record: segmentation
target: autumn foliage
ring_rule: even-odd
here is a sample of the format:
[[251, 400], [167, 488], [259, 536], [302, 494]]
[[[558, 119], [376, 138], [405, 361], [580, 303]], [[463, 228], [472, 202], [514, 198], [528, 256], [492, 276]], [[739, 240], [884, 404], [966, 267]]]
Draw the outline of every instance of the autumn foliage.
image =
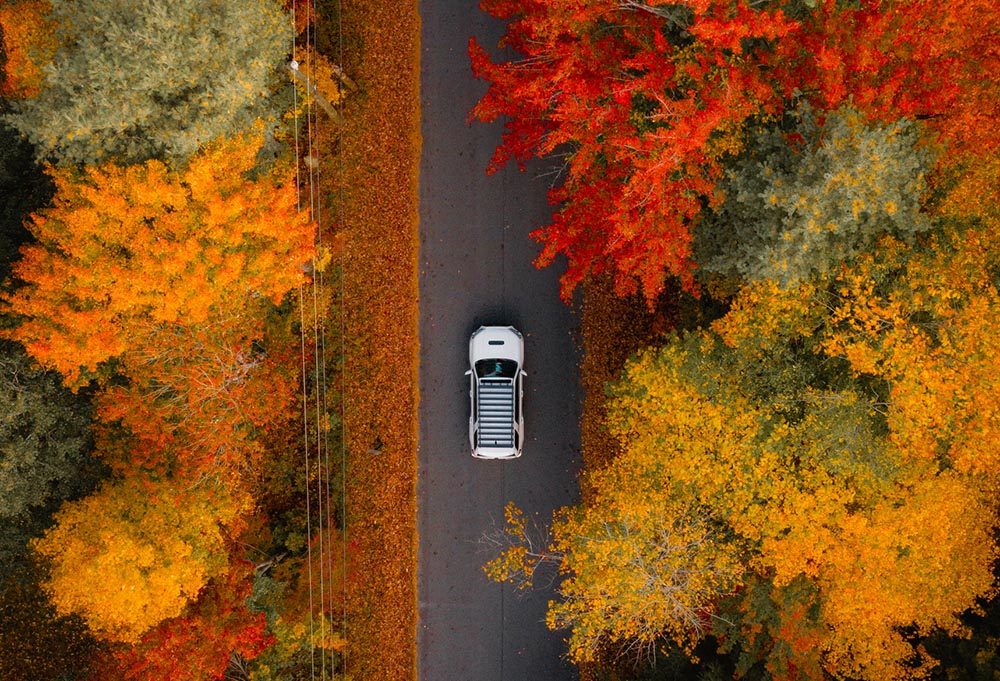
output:
[[109, 482], [93, 495], [64, 506], [56, 518], [56, 527], [36, 543], [36, 550], [52, 562], [50, 582], [54, 604], [61, 613], [79, 612], [92, 630], [108, 640], [134, 643], [158, 622], [180, 615], [187, 603], [194, 600], [209, 580], [226, 573], [227, 565], [225, 526], [238, 520], [245, 502], [206, 486], [183, 492], [168, 482], [141, 488], [131, 483]]
[[197, 681], [223, 678], [232, 654], [252, 660], [273, 641], [265, 632], [265, 618], [263, 613], [250, 613], [245, 605], [250, 593], [252, 573], [250, 565], [232, 565], [227, 574], [208, 583], [182, 615], [162, 622], [153, 630], [149, 631], [136, 646], [120, 650], [116, 655], [122, 678], [143, 681], [174, 679], [181, 681]]
[[[615, 457], [588, 475], [585, 503], [556, 515], [549, 544], [530, 548], [521, 540], [487, 568], [495, 579], [511, 579], [541, 557], [556, 561], [567, 576], [549, 610], [549, 624], [570, 629], [570, 654], [583, 663], [601, 659], [611, 651], [649, 650], [672, 638], [683, 652], [712, 637], [733, 658], [737, 677], [762, 664], [774, 678], [910, 679], [928, 677], [937, 662], [913, 639], [941, 632], [960, 638], [969, 634], [962, 614], [995, 596], [996, 514], [992, 504], [997, 484], [995, 413], [984, 406], [997, 398], [990, 320], [996, 288], [987, 278], [995, 256], [974, 229], [913, 247], [888, 243], [835, 276], [786, 289], [770, 281], [746, 286], [710, 330], [667, 338], [630, 360], [612, 390], [603, 424], [614, 441]], [[513, 522], [506, 531], [523, 540], [525, 525]], [[682, 556], [682, 571], [671, 565], [673, 556]]]
[[783, 1], [762, 6], [728, 0], [673, 3], [614, 0], [586, 3], [527, 0], [484, 1], [485, 10], [509, 22], [502, 46], [514, 50], [513, 58], [497, 62], [475, 39], [469, 44], [473, 71], [490, 85], [471, 115], [489, 123], [504, 115], [506, 130], [490, 167], [542, 156], [559, 167], [550, 197], [556, 207], [552, 222], [533, 233], [543, 246], [538, 265], [548, 265], [560, 253], [568, 259], [562, 287], [566, 296], [590, 274], [612, 273], [620, 294], [640, 290], [653, 302], [668, 276], [678, 277], [686, 287], [693, 288], [692, 233], [706, 209], [715, 208], [724, 197], [717, 185], [757, 122], [771, 120], [803, 100], [824, 111], [850, 104], [871, 121], [891, 122], [903, 117], [924, 121], [933, 135], [927, 140], [961, 154], [976, 148], [993, 149], [997, 146], [996, 11], [990, 0], [970, 0], [942, 7], [922, 0], [799, 3]]
[[37, 95], [44, 81], [43, 67], [54, 53], [57, 45], [52, 29], [52, 22], [48, 15], [52, 7], [47, 0], [19, 0], [0, 5], [0, 30], [2, 34], [3, 51], [6, 58], [3, 79], [0, 83], [0, 96], [12, 99], [20, 99]]
[[763, 46], [792, 33], [797, 26], [779, 9], [754, 9], [736, 2], [633, 3], [608, 0], [585, 3], [517, 0], [482, 3], [487, 11], [510, 22], [503, 44], [524, 55], [515, 61], [494, 63], [486, 50], [473, 39], [469, 47], [475, 74], [491, 83], [488, 92], [476, 106], [472, 116], [487, 122], [506, 116], [506, 133], [490, 167], [494, 170], [511, 158], [523, 162], [535, 156], [563, 156], [560, 184], [549, 195], [558, 208], [551, 224], [533, 233], [544, 245], [538, 264], [548, 264], [560, 253], [569, 259], [562, 290], [566, 296], [589, 274], [614, 273], [619, 292], [641, 290], [652, 299], [663, 289], [665, 276], [674, 275], [691, 285], [691, 226], [722, 174], [724, 157], [739, 149], [742, 126], [752, 116], [775, 112], [780, 100], [774, 83], [761, 68]]
[[39, 242], [26, 248], [13, 274], [25, 284], [5, 300], [9, 309], [24, 319], [12, 334], [44, 365], [61, 371], [72, 384], [96, 375], [100, 364], [157, 341], [156, 334], [165, 326], [181, 323], [187, 326], [221, 324], [255, 307], [257, 299], [276, 301], [302, 281], [300, 266], [312, 257], [312, 227], [297, 207], [297, 195], [290, 167], [258, 180], [247, 178], [262, 140], [251, 136], [213, 144], [182, 171], [173, 171], [158, 160], [139, 165], [87, 167], [79, 176], [74, 170], [52, 170], [57, 189], [53, 207], [34, 216], [29, 226]]
[[[605, 281], [626, 301], [646, 298], [645, 320], [674, 284], [711, 300], [676, 297], [670, 321], [684, 328], [659, 336], [643, 327], [633, 358], [610, 368], [606, 355], [585, 356], [586, 385], [584, 502], [555, 514], [546, 544], [533, 539], [516, 510], [509, 513], [504, 553], [486, 568], [495, 579], [515, 581], [554, 561], [565, 576], [549, 609], [549, 626], [568, 629], [570, 656], [583, 663], [606, 661], [619, 651], [688, 651], [710, 641], [735, 677], [890, 679], [927, 678], [938, 663], [922, 644], [930, 635], [966, 637], [968, 615], [996, 596], [998, 442], [996, 358], [998, 195], [999, 8], [986, 0], [939, 4], [917, 0], [744, 3], [723, 1], [579, 2], [512, 0], [483, 3], [484, 9], [507, 21], [503, 58], [472, 40], [472, 68], [490, 87], [471, 114], [485, 123], [505, 118], [505, 132], [490, 167], [542, 157], [557, 165], [552, 222], [534, 233], [542, 245], [539, 266], [565, 255], [564, 295], [583, 282], [587, 307], [598, 299], [604, 314], [586, 313], [586, 348], [627, 355], [613, 329], [631, 328], [619, 319], [609, 324]], [[621, 370], [609, 389], [598, 379]]]
[[[54, 609], [51, 620], [77, 626], [98, 655], [79, 665], [95, 678], [220, 679], [232, 668], [243, 670], [282, 634], [280, 658], [319, 646], [344, 648], [328, 626], [327, 641], [287, 632], [253, 597], [265, 570], [304, 546], [296, 542], [298, 493], [318, 481], [296, 482], [297, 467], [279, 473], [291, 477], [282, 537], [273, 539], [265, 522], [247, 523], [260, 510], [262, 480], [286, 463], [300, 442], [274, 431], [303, 430], [293, 419], [321, 388], [305, 383], [304, 337], [309, 333], [294, 301], [310, 294], [337, 247], [325, 246], [322, 260], [315, 252], [316, 226], [302, 206], [302, 176], [294, 164], [292, 114], [282, 122], [257, 105], [289, 105], [295, 87], [282, 61], [291, 24], [277, 3], [190, 3], [173, 15], [151, 5], [109, 3], [110, 13], [87, 1], [58, 5], [27, 1], [0, 7], [5, 55], [3, 92], [18, 113], [39, 114], [43, 123], [68, 124], [67, 136], [45, 135], [45, 153], [68, 163], [47, 168], [56, 192], [50, 204], [25, 219], [31, 236], [2, 295], [5, 336], [22, 344], [38, 367], [51, 370], [94, 406], [93, 438], [86, 439], [107, 477], [94, 493], [65, 503], [30, 543], [41, 584]], [[158, 50], [179, 62], [205, 48], [213, 60], [194, 60], [214, 84], [204, 102], [192, 82], [179, 83], [176, 63], [149, 65], [182, 91], [176, 98], [157, 85], [150, 99], [133, 93], [156, 78], [148, 71], [141, 83], [116, 91], [116, 78], [134, 79], [139, 71], [124, 68], [101, 71], [86, 66], [133, 54], [114, 42], [195, 38], [184, 55]], [[111, 107], [126, 117], [136, 114], [151, 143], [132, 145], [140, 135], [115, 127], [107, 138], [40, 102], [46, 93], [59, 99], [58, 78], [79, 68], [108, 77], [87, 82], [125, 97]], [[311, 47], [302, 45], [305, 67], [322, 82], [327, 99], [338, 105], [339, 70]], [[232, 40], [204, 44], [205, 27], [188, 19], [207, 13], [233, 30]], [[175, 21], [186, 21], [182, 32], [119, 30], [119, 22]], [[295, 625], [331, 615], [297, 603], [283, 604]], [[155, 135], [174, 133], [151, 121], [183, 118], [171, 151]], [[61, 45], [54, 44], [89, 22], [104, 27]], [[249, 31], [241, 17], [264, 21], [267, 32]], [[246, 562], [248, 551], [267, 557], [258, 567]], [[181, 114], [181, 99], [202, 115]], [[71, 107], [88, 100], [75, 89]], [[297, 575], [284, 570], [282, 578], [297, 584]], [[241, 50], [249, 50], [253, 58], [232, 59]], [[80, 21], [52, 25], [70, 14]], [[230, 108], [226, 97], [247, 103]]]
[[785, 84], [786, 96], [796, 87], [806, 91], [822, 108], [835, 108], [847, 100], [874, 118], [885, 121], [903, 117], [926, 120], [942, 143], [947, 143], [954, 153], [961, 154], [977, 149], [995, 151], [1000, 140], [996, 124], [999, 91], [995, 75], [998, 57], [995, 33], [1000, 23], [995, 4], [987, 0], [965, 0], [949, 4], [947, 9], [926, 0], [865, 1], [849, 5], [826, 0], [805, 18], [798, 40], [779, 43], [770, 61]]

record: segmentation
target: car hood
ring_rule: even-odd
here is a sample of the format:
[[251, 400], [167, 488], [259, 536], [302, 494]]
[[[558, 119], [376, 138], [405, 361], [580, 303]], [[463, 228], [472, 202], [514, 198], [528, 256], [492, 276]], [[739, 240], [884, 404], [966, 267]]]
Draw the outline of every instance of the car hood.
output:
[[475, 362], [485, 359], [505, 359], [514, 360], [520, 368], [523, 363], [523, 344], [520, 334], [511, 327], [480, 327], [473, 336], [470, 345], [470, 364], [474, 366]]

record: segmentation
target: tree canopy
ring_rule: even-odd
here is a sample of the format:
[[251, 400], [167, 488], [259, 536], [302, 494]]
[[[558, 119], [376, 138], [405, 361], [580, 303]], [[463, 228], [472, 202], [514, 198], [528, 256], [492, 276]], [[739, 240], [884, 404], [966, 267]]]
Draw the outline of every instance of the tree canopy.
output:
[[34, 543], [36, 551], [50, 562], [50, 576], [45, 584], [60, 614], [77, 613], [97, 636], [110, 641], [137, 643], [145, 632], [165, 619], [179, 616], [187, 604], [195, 599], [209, 580], [227, 573], [226, 533], [245, 511], [242, 500], [207, 485], [185, 490], [164, 481], [145, 487], [113, 481], [104, 484], [95, 494], [65, 505], [56, 516], [56, 525]]
[[524, 161], [535, 156], [560, 155], [560, 182], [549, 195], [558, 208], [551, 223], [533, 233], [544, 245], [538, 264], [549, 264], [559, 253], [568, 257], [568, 268], [562, 279], [564, 296], [589, 275], [609, 271], [623, 294], [640, 289], [652, 299], [663, 289], [665, 276], [676, 275], [691, 284], [691, 227], [706, 202], [713, 202], [724, 159], [741, 146], [741, 131], [750, 117], [776, 112], [781, 97], [760, 64], [768, 45], [795, 32], [796, 24], [777, 6], [754, 7], [728, 0], [710, 2], [650, 3], [601, 0], [586, 3], [536, 0], [499, 0], [482, 3], [486, 10], [510, 22], [503, 43], [524, 56], [497, 64], [474, 39], [469, 45], [474, 73], [491, 85], [471, 115], [487, 123], [504, 115], [506, 131], [490, 167], [495, 170], [509, 159]]
[[5, 343], [0, 345], [0, 401], [5, 407], [0, 417], [0, 516], [6, 523], [29, 515], [32, 509], [47, 507], [86, 492], [94, 480], [98, 467], [92, 456], [92, 445], [90, 435], [91, 411], [87, 401], [64, 387], [58, 373], [44, 371], [32, 366], [29, 359], [12, 344]]
[[[992, 401], [994, 378], [973, 371], [959, 382], [953, 376], [957, 350], [963, 358], [999, 356], [974, 343], [993, 343], [983, 326], [916, 318], [900, 309], [897, 324], [849, 324], [826, 296], [836, 290], [848, 309], [880, 310], [869, 290], [847, 291], [843, 283], [867, 265], [862, 261], [851, 274], [786, 290], [769, 281], [748, 288], [712, 330], [685, 334], [632, 358], [611, 393], [607, 426], [622, 448], [609, 466], [588, 476], [588, 501], [555, 516], [550, 544], [540, 552], [557, 560], [565, 578], [549, 608], [549, 626], [570, 628], [570, 655], [588, 661], [607, 647], [654, 647], [666, 636], [690, 650], [704, 637], [713, 635], [743, 656], [743, 671], [762, 661], [776, 678], [830, 676], [879, 680], [924, 677], [935, 663], [902, 632], [963, 634], [962, 613], [994, 595], [993, 564], [999, 553], [993, 535], [997, 520], [991, 501], [996, 479], [992, 409], [977, 409], [965, 386]], [[506, 579], [538, 556], [518, 543], [488, 569], [495, 578]], [[996, 295], [974, 279], [963, 294], [950, 287], [948, 309], [978, 307], [972, 300]], [[946, 339], [920, 363], [913, 360], [927, 327], [964, 343], [961, 351]], [[861, 351], [844, 351], [844, 336], [886, 352], [884, 363], [863, 360]], [[897, 332], [910, 319], [909, 343]], [[509, 531], [523, 535], [525, 527], [514, 523]]]
[[276, 74], [291, 48], [294, 34], [291, 20], [277, 1], [265, 0], [238, 2], [191, 0], [155, 0], [151, 2], [108, 0], [74, 0], [54, 3], [44, 17], [56, 45], [50, 61], [38, 64], [30, 49], [22, 50], [41, 77], [41, 83], [27, 83], [34, 96], [19, 100], [8, 120], [31, 140], [41, 158], [63, 164], [95, 164], [107, 161], [138, 163], [155, 158], [182, 163], [218, 137], [230, 137], [250, 127], [255, 119], [276, 118], [281, 112], [270, 109]]
[[197, 325], [238, 315], [261, 300], [277, 301], [302, 280], [301, 266], [311, 258], [313, 229], [306, 215], [298, 211], [293, 171], [287, 165], [259, 178], [251, 178], [261, 137], [240, 137], [213, 143], [180, 172], [156, 160], [124, 167], [109, 163], [80, 171], [53, 169], [56, 192], [52, 206], [35, 213], [28, 225], [38, 242], [25, 247], [13, 273], [24, 285], [4, 297], [8, 310], [23, 319], [11, 333], [43, 365], [59, 370], [72, 385], [93, 377], [99, 365], [143, 344], [163, 324]]
[[697, 265], [701, 272], [715, 272], [744, 280], [771, 279], [786, 284], [827, 272], [871, 249], [879, 237], [888, 233], [907, 240], [931, 228], [931, 221], [923, 211], [923, 200], [929, 191], [927, 176], [931, 168], [932, 155], [920, 141], [919, 126], [905, 117], [890, 123], [866, 122], [860, 113], [849, 106], [820, 115], [805, 104], [778, 125], [762, 125], [752, 131], [753, 140], [732, 164], [718, 187], [724, 199], [718, 209], [703, 216], [695, 232]]

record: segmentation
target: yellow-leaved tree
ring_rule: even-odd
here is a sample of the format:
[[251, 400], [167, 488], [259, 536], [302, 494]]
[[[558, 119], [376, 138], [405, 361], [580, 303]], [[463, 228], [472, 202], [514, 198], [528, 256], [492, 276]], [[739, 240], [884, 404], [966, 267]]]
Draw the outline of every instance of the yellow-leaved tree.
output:
[[224, 574], [228, 567], [227, 536], [247, 510], [247, 500], [224, 490], [206, 485], [185, 489], [171, 482], [152, 482], [145, 487], [111, 480], [89, 497], [65, 504], [55, 517], [55, 525], [32, 544], [37, 553], [48, 561], [49, 576], [45, 586], [60, 614], [79, 614], [96, 635], [110, 641], [136, 643], [147, 630], [164, 620], [179, 615], [211, 578]]
[[[612, 399], [609, 426], [622, 441], [623, 453], [595, 480], [599, 495], [593, 511], [607, 518], [603, 500], [617, 497], [612, 509], [642, 508], [653, 502], [668, 518], [683, 518], [698, 509], [714, 529], [713, 541], [687, 560], [695, 566], [726, 547], [732, 564], [728, 591], [718, 589], [707, 610], [714, 630], [746, 641], [766, 622], [782, 622], [769, 631], [772, 652], [766, 662], [779, 678], [792, 669], [820, 669], [839, 678], [899, 679], [923, 675], [932, 665], [901, 633], [904, 627], [922, 633], [963, 631], [958, 615], [993, 593], [992, 565], [997, 553], [992, 533], [997, 521], [979, 476], [912, 457], [900, 447], [892, 415], [896, 407], [865, 393], [868, 383], [853, 376], [846, 363], [818, 356], [810, 366], [803, 355], [784, 365], [760, 366], [760, 326], [748, 333], [758, 345], [744, 356], [730, 325], [727, 346], [710, 332], [676, 340], [665, 348], [641, 354], [628, 365]], [[601, 562], [576, 552], [564, 563], [572, 586], [584, 569], [606, 575]], [[769, 582], [773, 597], [754, 604], [725, 596], [753, 582]], [[643, 476], [646, 485], [623, 484], [622, 470]], [[793, 302], [768, 313], [787, 320]], [[787, 601], [785, 588], [797, 584], [796, 598]], [[798, 616], [806, 629], [788, 626]], [[781, 336], [780, 327], [772, 325], [768, 334]]]
[[[903, 632], [962, 634], [960, 615], [994, 593], [993, 563], [996, 558], [992, 410], [975, 404], [976, 391], [995, 396], [994, 341], [978, 314], [993, 309], [995, 294], [973, 233], [948, 242], [940, 231], [890, 266], [875, 273], [867, 255], [832, 277], [782, 287], [767, 280], [745, 286], [728, 313], [712, 329], [679, 336], [630, 360], [610, 394], [607, 427], [620, 442], [620, 455], [588, 479], [592, 493], [584, 504], [561, 512], [552, 525], [552, 539], [541, 549], [517, 541], [487, 569], [496, 578], [510, 578], [542, 561], [556, 561], [566, 576], [549, 611], [549, 625], [570, 628], [570, 653], [576, 660], [591, 660], [604, 644], [628, 648], [669, 638], [689, 647], [709, 633], [741, 653], [737, 673], [763, 663], [775, 678], [907, 679], [926, 676], [935, 662]], [[507, 534], [524, 537], [525, 526], [512, 523]]]
[[990, 223], [980, 228], [952, 227], [938, 234], [922, 249], [886, 239], [880, 249], [843, 272], [834, 283], [836, 299], [830, 301], [831, 312], [822, 340], [822, 352], [831, 357], [843, 357], [858, 376], [876, 376], [887, 385], [889, 436], [909, 460], [943, 461], [961, 471], [982, 479], [985, 484], [995, 485], [1000, 475], [1000, 410], [994, 408], [1000, 398], [1000, 338], [993, 323], [1000, 311], [1000, 297], [993, 275], [999, 262], [995, 247], [997, 232]]
[[[793, 466], [782, 466], [781, 475], [797, 474], [803, 461], [825, 459], [831, 497], [790, 493], [777, 507], [788, 525], [775, 524], [762, 536], [761, 553], [771, 568], [772, 603], [783, 602], [782, 590], [807, 579], [818, 607], [810, 629], [812, 646], [781, 645], [785, 660], [771, 659], [777, 671], [816, 667], [843, 678], [893, 679], [925, 676], [934, 662], [900, 632], [963, 634], [958, 615], [995, 593], [992, 566], [998, 552], [993, 534], [998, 519], [990, 501], [996, 488], [998, 423], [992, 405], [1000, 396], [996, 364], [998, 340], [990, 322], [997, 308], [997, 290], [990, 274], [997, 265], [988, 221], [971, 228], [945, 218], [934, 233], [909, 245], [886, 236], [876, 249], [841, 267], [836, 275], [785, 289], [765, 281], [743, 287], [729, 313], [714, 326], [736, 358], [744, 376], [767, 374], [791, 359], [810, 389], [850, 388], [854, 398], [816, 393], [822, 410], [790, 411], [795, 402], [771, 393], [770, 406], [781, 406], [797, 450]], [[787, 626], [787, 618], [772, 618], [777, 639], [803, 629]]]

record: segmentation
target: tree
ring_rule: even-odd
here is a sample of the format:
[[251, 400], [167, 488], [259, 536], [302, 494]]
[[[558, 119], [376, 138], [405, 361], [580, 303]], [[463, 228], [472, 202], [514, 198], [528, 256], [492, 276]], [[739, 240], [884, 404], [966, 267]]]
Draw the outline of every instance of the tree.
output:
[[726, 0], [676, 3], [611, 0], [583, 3], [566, 1], [499, 0], [482, 3], [487, 11], [510, 22], [502, 44], [524, 55], [516, 61], [495, 63], [474, 39], [470, 44], [473, 71], [491, 85], [471, 114], [484, 123], [506, 116], [506, 132], [490, 166], [494, 171], [511, 158], [520, 161], [552, 154], [565, 155], [564, 180], [549, 193], [552, 202], [560, 206], [551, 223], [533, 234], [545, 246], [537, 262], [545, 266], [561, 253], [568, 257], [568, 268], [562, 280], [564, 297], [590, 273], [613, 272], [619, 292], [642, 290], [650, 301], [662, 290], [666, 275], [677, 275], [691, 285], [690, 229], [706, 201], [713, 204], [725, 157], [740, 147], [742, 126], [753, 116], [777, 113], [781, 99], [772, 80], [758, 66], [771, 43], [794, 32], [796, 25], [778, 8], [753, 9], [745, 3]]
[[192, 327], [214, 320], [236, 317], [262, 299], [276, 301], [303, 280], [300, 266], [312, 257], [313, 227], [298, 209], [292, 170], [284, 165], [259, 178], [251, 178], [261, 137], [251, 136], [213, 143], [182, 171], [171, 171], [160, 161], [125, 167], [108, 164], [78, 173], [66, 169], [53, 171], [57, 189], [53, 207], [35, 214], [28, 225], [39, 242], [26, 247], [14, 273], [24, 286], [4, 297], [9, 311], [21, 316], [21, 322], [11, 333], [42, 365], [61, 371], [70, 385], [79, 385], [95, 375], [99, 365], [139, 346], [162, 326], [180, 323]]
[[823, 121], [808, 105], [787, 116], [787, 131], [775, 126], [762, 127], [719, 185], [725, 200], [716, 212], [707, 214], [695, 230], [699, 269], [748, 280], [771, 279], [787, 284], [823, 274], [873, 247], [878, 237], [887, 233], [906, 240], [931, 228], [931, 218], [922, 212], [923, 198], [928, 192], [926, 176], [932, 164], [929, 152], [920, 144], [919, 127], [906, 119], [883, 124], [866, 122], [859, 112], [848, 106], [823, 115]]
[[205, 679], [223, 679], [232, 655], [248, 660], [256, 657], [270, 642], [264, 632], [265, 617], [248, 611], [246, 602], [251, 593], [252, 581], [249, 566], [232, 565], [226, 575], [215, 578], [202, 589], [196, 601], [190, 604], [181, 616], [163, 622], [146, 633], [137, 645], [119, 650], [116, 657], [122, 668], [122, 678], [153, 681], [168, 679], [179, 681], [201, 681]]
[[[126, 385], [109, 385], [97, 396], [97, 412], [103, 424], [116, 424], [111, 430], [105, 426], [101, 455], [125, 476], [142, 469], [194, 480], [206, 475], [235, 485], [256, 471], [261, 448], [254, 437], [267, 426], [287, 419], [298, 387], [299, 348], [283, 347], [279, 340], [264, 337], [265, 300], [259, 305], [234, 318], [212, 318], [195, 327], [182, 322], [149, 325], [141, 344], [123, 356], [121, 362], [129, 379]], [[119, 428], [123, 428], [129, 435], [122, 441]]]
[[48, 17], [51, 11], [51, 3], [47, 0], [13, 0], [0, 7], [0, 29], [5, 60], [3, 67], [3, 80], [0, 84], [0, 96], [12, 99], [17, 99], [37, 96], [44, 80], [43, 66], [51, 60], [57, 47], [54, 35], [54, 27]]
[[109, 160], [136, 164], [155, 157], [183, 163], [212, 140], [244, 131], [255, 120], [278, 115], [268, 109], [269, 94], [274, 87], [293, 37], [291, 20], [274, 0], [243, 0], [236, 2], [187, 0], [146, 2], [110, 0], [74, 0], [56, 3], [45, 20], [53, 24], [57, 50], [45, 68], [44, 84], [37, 96], [20, 101], [9, 121], [33, 142], [41, 157], [64, 164], [95, 164]]
[[991, 0], [963, 0], [949, 4], [946, 18], [942, 17], [941, 5], [925, 0], [865, 0], [855, 3], [820, 0], [805, 18], [798, 40], [779, 42], [769, 60], [788, 97], [801, 91], [819, 108], [834, 109], [849, 101], [870, 119], [890, 122], [902, 118], [923, 119], [952, 153], [941, 158], [945, 163], [996, 148], [1000, 141], [995, 124], [1000, 81], [996, 77], [998, 62], [997, 39], [1000, 14]]
[[723, 540], [713, 518], [709, 514], [695, 515], [689, 508], [660, 503], [635, 515], [630, 508], [621, 514], [608, 517], [615, 501], [603, 497], [600, 503], [589, 507], [577, 516], [565, 518], [557, 527], [556, 549], [566, 552], [561, 568], [571, 574], [558, 589], [559, 599], [550, 605], [546, 621], [552, 629], [570, 629], [570, 656], [578, 662], [592, 661], [610, 642], [640, 654], [649, 654], [666, 638], [689, 650], [710, 628], [716, 601], [738, 587], [743, 569], [731, 544]]
[[[743, 565], [771, 583], [778, 593], [798, 580], [807, 580], [815, 593], [810, 600], [773, 603], [783, 623], [774, 633], [800, 654], [799, 629], [786, 626], [796, 611], [808, 616], [808, 628], [821, 644], [811, 650], [812, 663], [839, 677], [879, 679], [907, 678], [914, 650], [899, 632], [903, 629], [961, 631], [957, 615], [993, 592], [992, 564], [997, 552], [991, 534], [996, 521], [979, 478], [910, 456], [885, 429], [881, 408], [862, 395], [863, 383], [830, 391], [837, 383], [807, 365], [800, 368], [815, 385], [800, 389], [797, 395], [777, 395], [768, 380], [755, 392], [755, 377], [735, 369], [753, 356], [722, 348], [708, 336], [677, 343], [631, 362], [615, 395], [609, 426], [624, 439], [625, 452], [611, 468], [646, 465], [647, 476], [669, 492], [669, 499], [688, 508], [706, 507], [729, 529], [720, 532], [745, 550]], [[732, 636], [728, 622], [739, 620], [746, 631], [760, 625], [754, 610], [739, 616], [726, 610], [713, 620]], [[631, 503], [643, 503], [650, 493], [641, 489]], [[768, 661], [781, 667], [778, 654]]]
[[[507, 580], [535, 571], [540, 561], [556, 561], [565, 578], [557, 588], [558, 598], [550, 603], [547, 622], [551, 628], [570, 628], [570, 657], [580, 662], [592, 661], [606, 644], [649, 651], [666, 637], [689, 649], [709, 630], [719, 601], [743, 585], [745, 546], [726, 524], [730, 510], [711, 503], [718, 497], [730, 497], [734, 505], [753, 501], [741, 490], [728, 485], [724, 479], [739, 484], [728, 467], [741, 465], [741, 456], [755, 432], [756, 415], [744, 405], [714, 403], [692, 387], [670, 380], [675, 377], [656, 373], [655, 395], [648, 385], [635, 385], [635, 400], [648, 400], [644, 407], [628, 414], [620, 403], [609, 421], [613, 435], [622, 439], [623, 451], [607, 468], [594, 472], [588, 480], [590, 501], [557, 514], [548, 546], [532, 547], [518, 540], [486, 568], [492, 579]], [[507, 533], [517, 540], [528, 537], [522, 515], [509, 508]], [[649, 354], [645, 359], [669, 371], [665, 362]], [[715, 472], [712, 462], [725, 469]], [[668, 414], [683, 414], [673, 421]], [[624, 388], [618, 399], [625, 402]]]
[[227, 574], [226, 532], [237, 528], [241, 514], [246, 512], [247, 500], [208, 485], [185, 489], [166, 481], [140, 487], [120, 480], [105, 483], [95, 494], [65, 505], [56, 516], [56, 525], [32, 544], [39, 555], [50, 563], [50, 575], [45, 585], [59, 614], [80, 614], [94, 634], [103, 640], [137, 643], [148, 630], [164, 620], [177, 617], [211, 579]]
[[0, 417], [0, 519], [7, 523], [27, 517], [32, 509], [42, 508], [85, 493], [95, 481], [99, 468], [93, 458], [89, 430], [91, 419], [89, 402], [82, 396], [73, 394], [62, 385], [59, 375], [34, 368], [20, 349], [10, 343], [0, 344], [0, 401], [5, 407]]

